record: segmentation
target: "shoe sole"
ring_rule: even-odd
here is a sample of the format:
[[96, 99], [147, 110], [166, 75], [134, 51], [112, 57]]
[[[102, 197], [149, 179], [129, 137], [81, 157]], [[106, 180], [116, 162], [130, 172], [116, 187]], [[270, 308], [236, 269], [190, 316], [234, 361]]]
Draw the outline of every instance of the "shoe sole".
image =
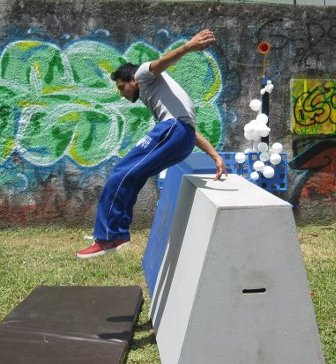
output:
[[81, 259], [86, 259], [100, 256], [115, 252], [123, 249], [128, 247], [130, 244], [130, 242], [127, 242], [120, 245], [115, 248], [103, 250], [95, 253], [87, 254], [83, 254], [77, 253], [77, 257]]

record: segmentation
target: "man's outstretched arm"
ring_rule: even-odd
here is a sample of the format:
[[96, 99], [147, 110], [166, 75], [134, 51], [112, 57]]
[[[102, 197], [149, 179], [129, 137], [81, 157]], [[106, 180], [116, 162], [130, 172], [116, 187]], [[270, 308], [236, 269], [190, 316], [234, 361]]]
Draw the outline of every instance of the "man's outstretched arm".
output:
[[221, 158], [217, 152], [213, 147], [208, 140], [203, 137], [200, 133], [196, 132], [196, 146], [198, 147], [215, 160], [216, 168], [216, 175], [214, 179], [215, 180], [219, 180], [224, 172], [226, 176], [227, 174], [227, 170], [222, 158]]
[[174, 64], [181, 58], [186, 54], [193, 51], [200, 51], [205, 49], [211, 45], [215, 42], [215, 37], [212, 31], [205, 29], [198, 33], [191, 39], [184, 44], [177, 48], [169, 52], [157, 60], [152, 61], [150, 65], [150, 70], [155, 76], [166, 70], [170, 66]]
[[[150, 67], [151, 72], [155, 75], [159, 74], [175, 63], [186, 54], [193, 51], [200, 51], [205, 49], [212, 45], [216, 40], [213, 32], [208, 29], [205, 29], [196, 34], [195, 36], [184, 44], [177, 48], [169, 52], [159, 59], [151, 62]], [[223, 173], [227, 175], [226, 167], [222, 159], [217, 152], [213, 147], [200, 133], [196, 132], [196, 145], [208, 155], [215, 160], [216, 168], [216, 173], [215, 180], [219, 180]]]

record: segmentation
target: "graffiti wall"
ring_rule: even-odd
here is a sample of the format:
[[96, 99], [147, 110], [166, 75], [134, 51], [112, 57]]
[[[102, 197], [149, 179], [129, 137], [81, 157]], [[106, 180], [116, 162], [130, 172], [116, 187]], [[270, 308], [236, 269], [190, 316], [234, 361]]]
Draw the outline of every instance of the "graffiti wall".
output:
[[[244, 147], [243, 127], [249, 120], [248, 100], [258, 96], [263, 65], [257, 47], [260, 41], [268, 41], [271, 46], [266, 72], [275, 85], [270, 106], [271, 139], [283, 142], [293, 160], [290, 165], [293, 187], [288, 197], [299, 207], [302, 199], [332, 200], [335, 196], [335, 86], [331, 75], [335, 70], [335, 46], [336, 12], [330, 9], [273, 5], [258, 5], [203, 3], [135, 3], [112, 1], [94, 1], [56, 2], [38, 0], [34, 1], [4, 1], [0, 21], [0, 227], [37, 223], [83, 223], [92, 221], [96, 202], [103, 184], [116, 163], [155, 124], [155, 120], [141, 102], [131, 104], [120, 97], [109, 75], [124, 62], [140, 63], [157, 58], [180, 44], [201, 29], [208, 27], [215, 31], [217, 44], [207, 51], [188, 54], [168, 71], [186, 90], [194, 101], [197, 117], [197, 128], [218, 150], [235, 151]], [[157, 195], [155, 179], [151, 179], [138, 200], [135, 215], [147, 223], [151, 219]], [[317, 188], [311, 181], [322, 173], [326, 182]], [[326, 137], [316, 144], [316, 139], [309, 139], [311, 134]], [[305, 139], [296, 140], [294, 134], [302, 134]]]
[[[1, 188], [4, 195], [3, 204], [8, 205], [6, 196], [29, 196], [29, 212], [34, 205], [39, 216], [42, 211], [48, 213], [55, 206], [56, 200], [49, 201], [50, 193], [67, 205], [70, 196], [65, 198], [69, 191], [57, 188], [57, 181], [63, 185], [68, 177], [67, 168], [78, 170], [75, 191], [89, 189], [88, 180], [94, 184], [90, 176], [95, 175], [109, 162], [116, 161], [128, 152], [155, 123], [148, 109], [139, 102], [133, 105], [121, 98], [110, 75], [117, 67], [126, 62], [137, 64], [160, 57], [161, 53], [153, 47], [141, 41], [131, 44], [127, 50], [122, 53], [112, 46], [102, 42], [89, 40], [77, 40], [62, 49], [55, 44], [40, 41], [20, 40], [8, 44], [2, 51], [0, 65], [0, 110], [1, 114], [0, 135], [1, 140], [0, 161], [2, 168]], [[219, 149], [223, 143], [223, 123], [226, 117], [221, 114], [216, 102], [222, 86], [221, 73], [214, 57], [208, 52], [191, 53], [168, 71], [188, 92], [195, 104], [198, 129]], [[43, 186], [42, 196], [36, 199], [36, 191]], [[79, 199], [80, 204], [78, 208], [85, 211], [84, 199]], [[166, 51], [179, 45], [181, 41], [170, 45]], [[188, 68], [190, 64], [198, 64], [197, 70]], [[44, 201], [42, 210], [39, 201], [41, 197]], [[62, 206], [57, 206], [57, 211], [62, 212]], [[15, 210], [21, 210], [21, 206], [15, 205]], [[24, 200], [23, 211], [28, 207]], [[101, 184], [106, 176], [104, 172]]]
[[326, 80], [310, 79], [295, 79], [291, 81], [291, 120], [293, 133], [294, 133], [292, 146], [293, 152], [293, 158], [290, 164], [291, 169], [296, 172], [291, 200], [294, 205], [298, 206], [311, 201], [319, 202], [315, 206], [319, 215], [329, 214], [333, 214], [333, 208], [325, 208], [334, 206], [334, 198], [336, 194], [336, 98], [335, 79]]

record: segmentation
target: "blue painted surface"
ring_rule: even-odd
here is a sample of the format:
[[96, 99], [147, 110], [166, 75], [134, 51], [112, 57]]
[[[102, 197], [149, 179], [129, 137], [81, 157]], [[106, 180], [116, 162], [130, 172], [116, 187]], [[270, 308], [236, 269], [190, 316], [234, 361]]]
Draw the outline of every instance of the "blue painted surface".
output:
[[[151, 297], [154, 291], [156, 282], [162, 261], [165, 253], [173, 218], [182, 180], [184, 174], [215, 174], [216, 170], [213, 160], [203, 153], [192, 153], [192, 154], [182, 162], [168, 169], [166, 176], [164, 180], [159, 181], [159, 188], [161, 188], [161, 192], [144, 256], [142, 263], [146, 281]], [[287, 154], [281, 153], [282, 161], [275, 169], [275, 176], [269, 180], [261, 176], [257, 181], [253, 182], [269, 191], [281, 191], [287, 189], [287, 179], [288, 175], [287, 160]], [[225, 162], [228, 173], [232, 173], [241, 175], [248, 179], [249, 175], [253, 170], [252, 166], [254, 161], [258, 159], [258, 153], [250, 153], [246, 155], [246, 162], [242, 164], [236, 164], [234, 157], [236, 153], [232, 152], [221, 152], [219, 153]]]

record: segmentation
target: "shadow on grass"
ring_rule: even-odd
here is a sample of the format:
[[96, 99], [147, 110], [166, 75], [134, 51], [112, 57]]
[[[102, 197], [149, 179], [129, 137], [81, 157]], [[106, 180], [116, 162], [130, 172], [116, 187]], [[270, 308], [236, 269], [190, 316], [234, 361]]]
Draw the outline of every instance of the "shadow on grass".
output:
[[[135, 326], [133, 338], [130, 348], [132, 350], [138, 349], [139, 348], [143, 348], [148, 345], [156, 345], [156, 340], [155, 335], [153, 331], [152, 325], [150, 321], [147, 321], [146, 323], [138, 325]], [[135, 335], [140, 333], [148, 333], [143, 336], [143, 334], [141, 334], [141, 338], [136, 338]]]
[[148, 333], [148, 335], [144, 337], [137, 339], [133, 339], [131, 346], [131, 350], [133, 349], [143, 348], [149, 345], [157, 345], [155, 335], [152, 331], [151, 333]]

